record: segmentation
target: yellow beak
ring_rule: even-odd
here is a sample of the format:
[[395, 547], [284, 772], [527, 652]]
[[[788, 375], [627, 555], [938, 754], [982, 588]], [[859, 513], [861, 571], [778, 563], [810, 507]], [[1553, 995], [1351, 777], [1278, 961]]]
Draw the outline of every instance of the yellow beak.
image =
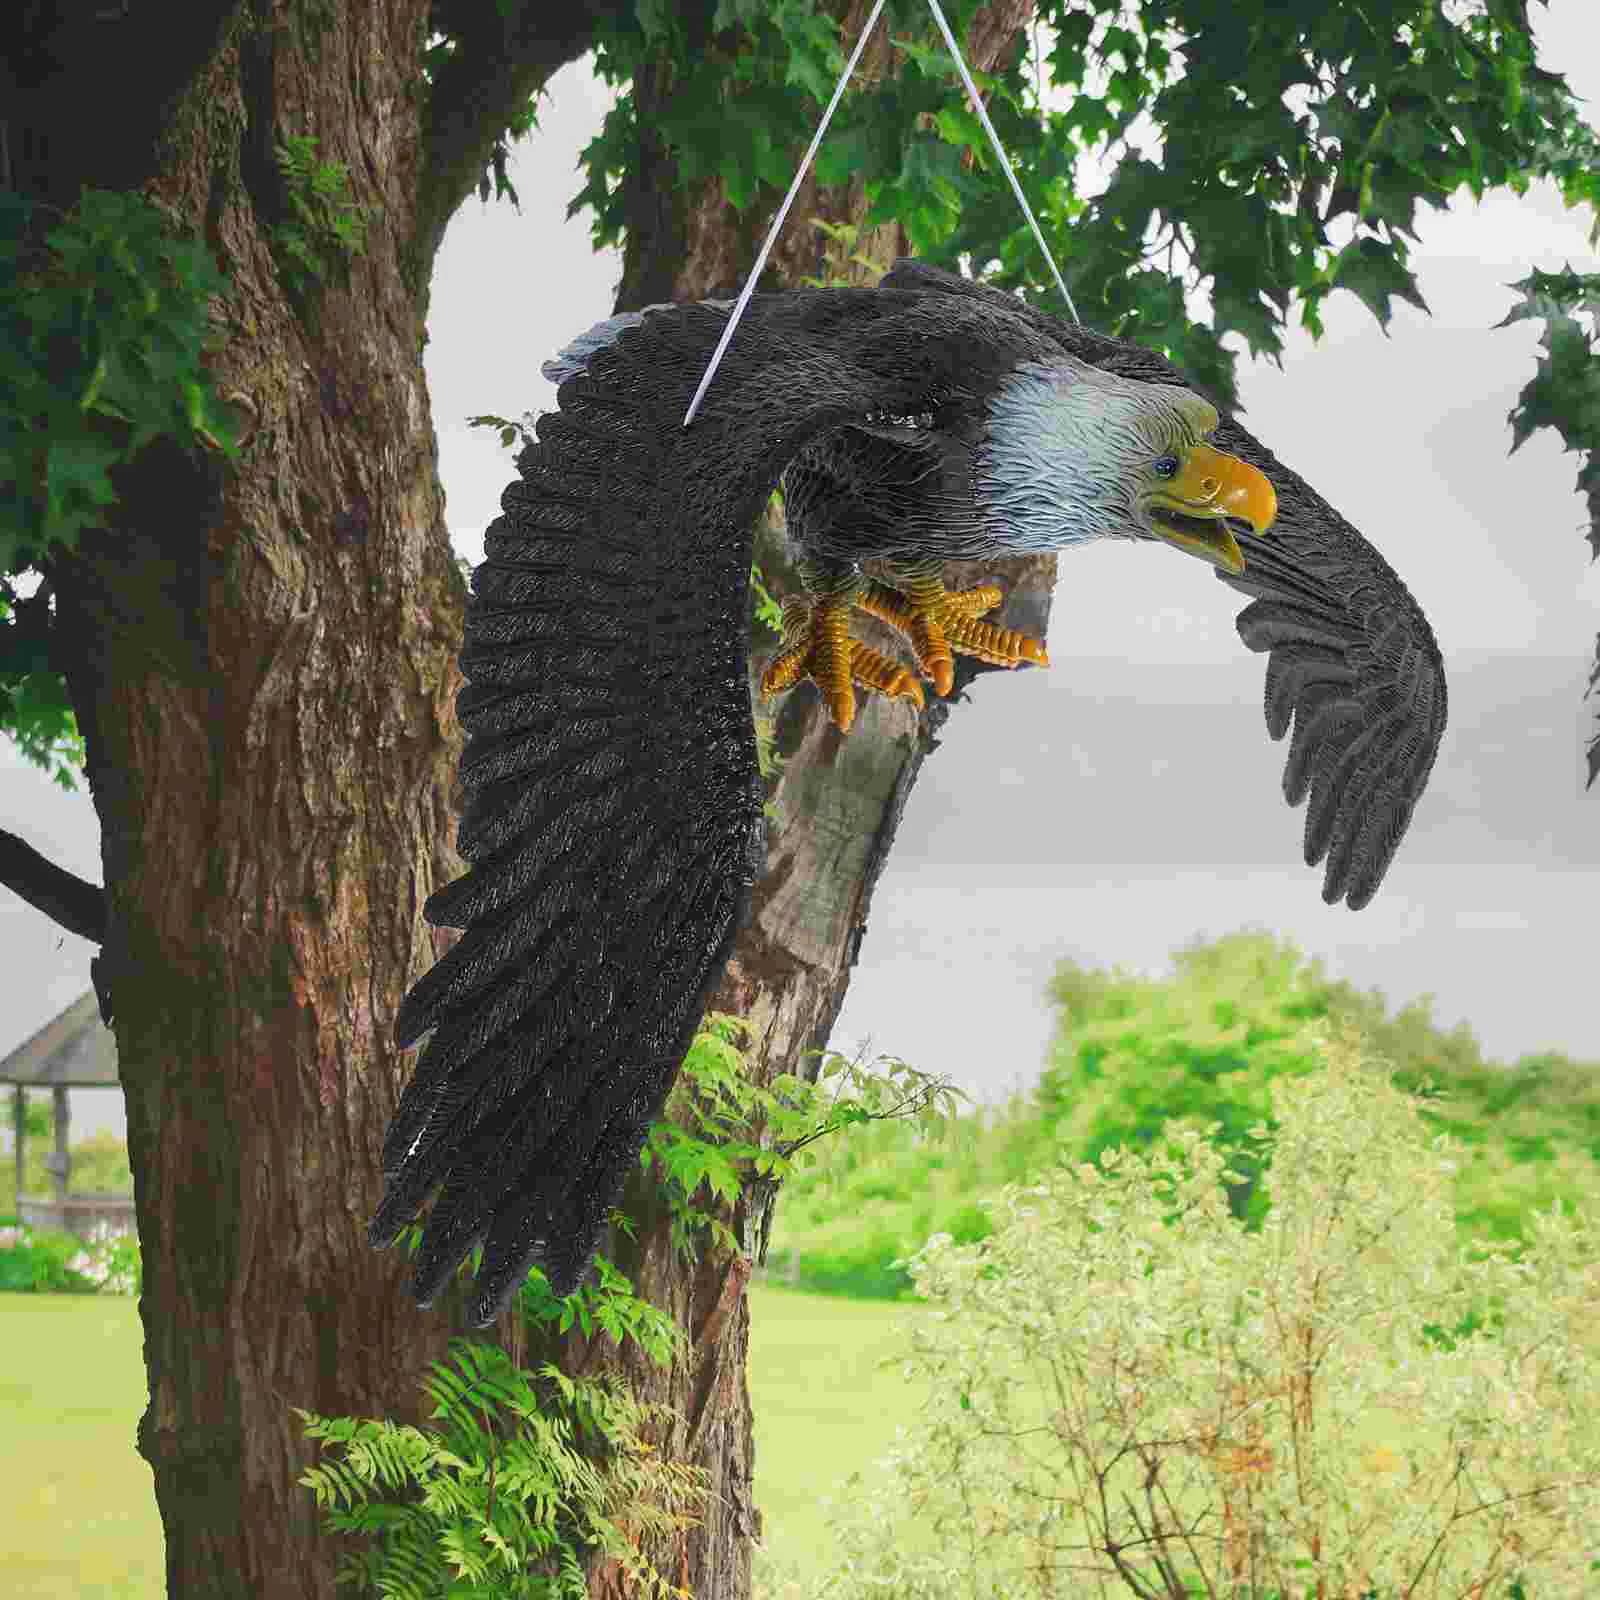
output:
[[1234, 574], [1244, 571], [1244, 557], [1228, 525], [1232, 519], [1248, 524], [1258, 538], [1265, 535], [1276, 515], [1276, 494], [1269, 480], [1256, 467], [1201, 443], [1190, 447], [1176, 475], [1147, 496], [1144, 505], [1152, 527], [1161, 538]]

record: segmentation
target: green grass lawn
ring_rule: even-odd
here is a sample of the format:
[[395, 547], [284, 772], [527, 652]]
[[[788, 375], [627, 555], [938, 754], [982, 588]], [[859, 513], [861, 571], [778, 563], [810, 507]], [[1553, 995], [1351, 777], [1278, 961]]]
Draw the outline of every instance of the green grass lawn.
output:
[[[148, 1468], [135, 1451], [135, 1431], [147, 1397], [137, 1305], [130, 1297], [0, 1294], [0, 1341], [7, 1353], [7, 1374], [0, 1382], [0, 1477], [9, 1487], [0, 1500], [0, 1590], [21, 1600], [156, 1600], [165, 1595], [163, 1537]], [[856, 1468], [870, 1464], [892, 1440], [897, 1424], [913, 1421], [919, 1397], [895, 1372], [878, 1367], [899, 1325], [922, 1312], [918, 1305], [858, 1302], [758, 1285], [751, 1287], [752, 1322], [750, 1380], [756, 1413], [756, 1488], [772, 1560], [807, 1567], [827, 1547], [820, 1498]]]
[[23, 1600], [157, 1600], [165, 1594], [163, 1537], [148, 1467], [135, 1451], [135, 1431], [147, 1397], [137, 1302], [124, 1297], [0, 1293], [0, 1345], [8, 1355], [0, 1382], [0, 1415], [4, 1420], [0, 1475], [8, 1489], [0, 1499], [0, 1545], [5, 1591]]
[[[136, 1302], [115, 1296], [0, 1294], [0, 1313], [8, 1376], [0, 1382], [0, 1412], [5, 1421], [0, 1470], [9, 1492], [0, 1498], [0, 1546], [5, 1593], [26, 1600], [158, 1600], [164, 1595], [163, 1538], [147, 1467], [136, 1452], [133, 1436], [147, 1396]], [[862, 1302], [757, 1284], [751, 1287], [750, 1383], [755, 1411], [756, 1498], [765, 1522], [764, 1548], [757, 1558], [758, 1598], [784, 1600], [786, 1578], [816, 1572], [833, 1550], [825, 1498], [885, 1453], [899, 1427], [915, 1424], [924, 1396], [921, 1386], [906, 1381], [893, 1359], [900, 1329], [926, 1312], [919, 1303]], [[1397, 1419], [1376, 1418], [1362, 1445], [1391, 1442]]]
[[755, 1493], [763, 1515], [766, 1565], [781, 1571], [810, 1571], [828, 1549], [828, 1522], [821, 1502], [855, 1470], [868, 1466], [892, 1444], [897, 1427], [914, 1422], [926, 1389], [906, 1383], [896, 1366], [880, 1363], [896, 1349], [896, 1334], [910, 1320], [926, 1314], [922, 1304], [853, 1300], [755, 1284], [750, 1287], [751, 1317], [749, 1380], [755, 1417]]

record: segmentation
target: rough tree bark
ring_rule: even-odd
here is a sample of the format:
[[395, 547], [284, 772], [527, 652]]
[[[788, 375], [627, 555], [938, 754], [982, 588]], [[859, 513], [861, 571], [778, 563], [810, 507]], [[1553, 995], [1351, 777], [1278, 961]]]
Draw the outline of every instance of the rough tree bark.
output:
[[[338, 1550], [297, 1478], [317, 1456], [289, 1409], [422, 1421], [418, 1381], [461, 1323], [459, 1295], [419, 1314], [403, 1291], [405, 1256], [368, 1250], [364, 1226], [380, 1194], [380, 1143], [410, 1066], [392, 1048], [392, 1020], [403, 992], [443, 949], [420, 915], [431, 888], [453, 877], [456, 658], [464, 597], [445, 530], [420, 353], [432, 256], [450, 214], [476, 181], [500, 128], [493, 108], [515, 105], [585, 47], [602, 2], [500, 6], [487, 0], [369, 0], [303, 7], [276, 0], [192, 0], [179, 30], [148, 7], [33, 0], [4, 32], [2, 118], [14, 184], [66, 212], [84, 186], [141, 191], [204, 239], [230, 276], [212, 371], [245, 427], [244, 459], [228, 469], [158, 443], [122, 472], [109, 524], [46, 562], [57, 606], [52, 645], [82, 728], [103, 843], [105, 940], [97, 970], [113, 1006], [145, 1273], [140, 1304], [151, 1400], [137, 1431], [164, 1523], [170, 1596], [329, 1597]], [[826, 1042], [862, 938], [872, 888], [931, 733], [950, 712], [868, 702], [842, 740], [808, 688], [786, 699], [776, 725], [784, 765], [766, 877], [715, 1006], [750, 1017], [764, 1079]], [[614, 1257], [691, 1335], [686, 1358], [662, 1375], [630, 1349], [573, 1339], [561, 1354], [569, 1371], [622, 1368], [641, 1394], [679, 1409], [663, 1448], [707, 1471], [713, 1496], [703, 1525], [656, 1560], [698, 1600], [746, 1600], [758, 1520], [746, 1371], [748, 1256], [711, 1255], [687, 1273], [672, 1260], [665, 1216], [641, 1183], [629, 1196], [640, 1239], [615, 1241]], [[767, 221], [733, 214], [714, 185], [684, 194], [667, 149], [642, 148], [631, 192], [630, 241], [619, 309], [738, 285]], [[309, 304], [286, 293], [270, 232], [288, 216], [272, 150], [287, 135], [309, 133], [348, 174], [351, 201], [373, 209], [364, 251]], [[863, 195], [809, 186], [774, 262], [776, 284], [827, 271], [822, 241], [803, 219], [861, 220]], [[1054, 562], [1003, 564], [1008, 626], [1044, 631]], [[974, 31], [973, 63], [989, 69], [1017, 44], [1033, 0], [992, 0]], [[420, 58], [432, 25], [473, 40], [422, 90]], [[641, 127], [671, 86], [665, 64], [640, 74]], [[618, 1573], [603, 1565], [591, 1575], [595, 1600], [623, 1600]], [[730, 1220], [753, 1249], [762, 1219], [740, 1209]], [[905, 242], [885, 235], [863, 242], [885, 265]], [[843, 20], [852, 39], [868, 8], [851, 0]], [[762, 565], [782, 573], [781, 551], [765, 545]], [[865, 70], [890, 65], [881, 39]]]
[[[450, 1314], [418, 1312], [403, 1291], [404, 1255], [369, 1250], [364, 1225], [379, 1196], [381, 1143], [404, 1073], [391, 1034], [400, 995], [435, 957], [421, 902], [452, 873], [453, 696], [464, 596], [445, 530], [421, 358], [421, 301], [411, 251], [424, 132], [418, 86], [428, 0], [380, 0], [306, 13], [264, 1], [186, 6], [181, 28], [157, 8], [32, 5], [3, 25], [14, 83], [0, 100], [15, 186], [65, 213], [85, 186], [139, 191], [205, 240], [233, 282], [212, 311], [221, 340], [212, 371], [247, 432], [241, 464], [226, 471], [157, 443], [119, 474], [120, 505], [71, 557], [56, 546], [46, 564], [57, 607], [52, 647], [86, 740], [90, 786], [102, 829], [106, 927], [98, 969], [112, 1000], [144, 1267], [141, 1313], [150, 1394], [136, 1441], [154, 1476], [171, 1596], [329, 1597], [339, 1548], [298, 1477], [319, 1454], [290, 1410], [424, 1420], [419, 1381], [454, 1331]], [[379, 208], [346, 285], [332, 280], [313, 314], [285, 296], [268, 234], [285, 216], [273, 142], [302, 132], [347, 169], [353, 202]]]

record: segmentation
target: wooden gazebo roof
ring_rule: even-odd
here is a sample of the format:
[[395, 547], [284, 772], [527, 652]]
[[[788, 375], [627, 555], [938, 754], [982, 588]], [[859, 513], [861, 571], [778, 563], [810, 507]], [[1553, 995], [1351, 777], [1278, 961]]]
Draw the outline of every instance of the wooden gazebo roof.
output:
[[96, 996], [92, 988], [0, 1061], [0, 1082], [33, 1088], [111, 1088], [120, 1087], [114, 1033], [101, 1020]]
[[[0, 1061], [0, 1084], [11, 1084], [16, 1103], [17, 1131], [13, 1160], [17, 1211], [24, 1222], [82, 1233], [96, 1216], [112, 1217], [112, 1227], [125, 1232], [131, 1221], [132, 1199], [122, 1196], [67, 1196], [71, 1160], [68, 1149], [69, 1106], [67, 1092], [71, 1088], [120, 1089], [114, 1033], [102, 1021], [97, 997], [92, 988]], [[21, 1110], [27, 1088], [53, 1090], [55, 1150], [44, 1162], [53, 1180], [54, 1197], [51, 1201], [33, 1200], [23, 1194], [24, 1156]]]

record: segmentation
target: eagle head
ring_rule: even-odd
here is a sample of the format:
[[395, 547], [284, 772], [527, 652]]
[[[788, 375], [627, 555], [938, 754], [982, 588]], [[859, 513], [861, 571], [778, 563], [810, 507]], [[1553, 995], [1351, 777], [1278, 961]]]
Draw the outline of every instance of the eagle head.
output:
[[1042, 552], [1103, 538], [1157, 538], [1236, 574], [1246, 565], [1234, 532], [1265, 534], [1276, 516], [1276, 494], [1260, 470], [1203, 442], [1220, 421], [1215, 407], [1187, 388], [1126, 380], [1071, 359], [1016, 368], [991, 403], [987, 434], [978, 454], [978, 488], [996, 545], [1019, 552]]

